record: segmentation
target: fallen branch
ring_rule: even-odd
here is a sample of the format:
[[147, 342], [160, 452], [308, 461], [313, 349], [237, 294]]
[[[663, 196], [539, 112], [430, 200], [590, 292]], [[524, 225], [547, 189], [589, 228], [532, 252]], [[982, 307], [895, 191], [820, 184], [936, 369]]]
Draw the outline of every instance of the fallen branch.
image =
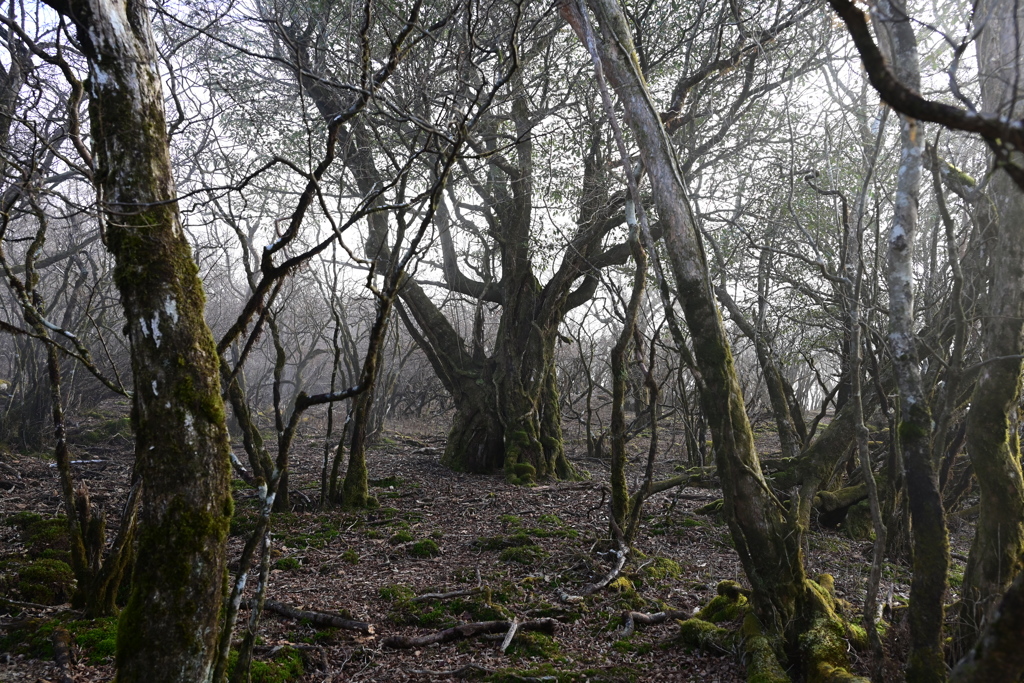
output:
[[410, 603], [420, 602], [432, 599], [443, 600], [459, 597], [463, 597], [477, 594], [484, 591], [482, 587], [474, 587], [476, 588], [464, 589], [447, 593], [428, 593], [417, 596], [409, 600]]
[[[487, 634], [507, 632], [512, 626], [513, 622], [505, 621], [489, 621], [464, 624], [430, 634], [416, 637], [398, 636], [390, 636], [382, 641], [381, 646], [396, 649], [406, 649], [424, 647], [437, 643], [446, 643]], [[555, 632], [558, 622], [550, 617], [536, 620], [526, 621], [518, 624], [518, 631], [536, 631], [551, 634]]]
[[582, 591], [577, 595], [573, 595], [561, 590], [558, 592], [558, 596], [561, 601], [569, 604], [576, 604], [582, 601], [585, 597], [594, 593], [603, 588], [613, 581], [621, 572], [625, 564], [628, 553], [628, 547], [624, 546], [620, 541], [619, 549], [612, 552], [616, 555], [616, 562], [612, 569], [603, 577], [599, 580], [584, 587]]
[[439, 671], [420, 669], [413, 669], [409, 672], [419, 675], [442, 676], [458, 678], [467, 678], [494, 673], [494, 670], [475, 664], [470, 663], [457, 669], [443, 671]]
[[504, 654], [510, 645], [518, 629], [519, 625], [518, 619], [514, 618], [503, 640], [500, 650]]
[[71, 660], [71, 637], [69, 633], [65, 628], [58, 626], [53, 631], [51, 635], [51, 642], [54, 652], [54, 660], [57, 666], [57, 675], [59, 683], [74, 683], [74, 679], [70, 672]]
[[339, 628], [361, 632], [365, 635], [372, 635], [376, 632], [373, 624], [351, 620], [335, 614], [297, 609], [276, 601], [266, 600], [263, 608], [283, 616], [298, 620], [307, 620], [313, 625]]
[[622, 613], [623, 626], [615, 633], [616, 639], [627, 638], [634, 632], [636, 624], [649, 625], [661, 624], [667, 621], [680, 619], [685, 620], [693, 616], [690, 612], [682, 610], [669, 610], [651, 614], [636, 612], [627, 610]]
[[0, 607], [8, 608], [15, 607], [13, 608], [30, 609], [44, 611], [49, 611], [53, 609], [53, 607], [36, 603], [20, 601], [4, 597], [0, 597]]

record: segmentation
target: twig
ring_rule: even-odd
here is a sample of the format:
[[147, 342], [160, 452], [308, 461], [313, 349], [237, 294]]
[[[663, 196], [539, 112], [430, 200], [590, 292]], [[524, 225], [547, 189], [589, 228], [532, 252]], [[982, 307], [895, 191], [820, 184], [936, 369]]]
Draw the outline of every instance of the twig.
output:
[[[396, 649], [406, 649], [424, 647], [437, 643], [445, 643], [487, 634], [506, 632], [511, 628], [512, 622], [506, 621], [489, 621], [468, 623], [419, 637], [391, 636], [382, 641], [381, 646]], [[555, 632], [558, 622], [550, 618], [541, 619], [522, 622], [518, 626], [518, 630], [529, 631], [537, 631], [551, 634]]]
[[357, 631], [367, 635], [375, 634], [374, 624], [347, 619], [338, 615], [297, 609], [276, 601], [268, 600], [264, 604], [265, 609], [290, 618], [300, 620], [308, 620], [312, 625], [333, 627]]

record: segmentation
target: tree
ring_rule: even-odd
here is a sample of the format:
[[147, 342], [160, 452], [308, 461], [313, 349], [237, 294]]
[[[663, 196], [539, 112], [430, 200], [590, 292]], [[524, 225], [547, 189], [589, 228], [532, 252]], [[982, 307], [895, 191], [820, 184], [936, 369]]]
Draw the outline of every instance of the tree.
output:
[[[806, 646], [817, 638], [842, 638], [843, 628], [832, 610], [827, 591], [806, 577], [801, 556], [799, 529], [787, 524], [783, 507], [771, 491], [762, 474], [722, 318], [715, 303], [707, 263], [683, 179], [674, 150], [642, 76], [629, 28], [617, 2], [610, 0], [592, 0], [587, 4], [598, 20], [598, 31], [592, 30], [586, 9], [582, 5], [563, 3], [562, 12], [593, 56], [599, 82], [606, 73], [623, 107], [641, 157], [665, 236], [665, 247], [693, 345], [693, 357], [700, 374], [701, 402], [711, 430], [718, 472], [723, 484], [724, 512], [743, 566], [753, 588], [753, 600], [760, 625], [767, 633], [784, 638], [786, 652], [813, 678], [830, 676], [837, 667], [846, 667], [845, 656]], [[777, 663], [768, 667], [774, 677], [782, 674]], [[760, 629], [751, 624], [751, 648]], [[630, 181], [635, 201], [636, 182]], [[809, 639], [800, 636], [811, 631]]]
[[131, 0], [122, 5], [93, 0], [52, 0], [49, 4], [73, 23], [89, 67], [89, 107], [93, 152], [84, 162], [94, 168], [96, 188], [104, 219], [105, 241], [116, 262], [115, 278], [127, 322], [133, 370], [133, 428], [136, 438], [137, 470], [143, 482], [138, 547], [131, 597], [120, 619], [117, 656], [118, 681], [206, 681], [211, 679], [226, 562], [226, 536], [231, 513], [229, 447], [219, 379], [219, 362], [214, 340], [204, 320], [204, 293], [178, 214], [177, 198], [169, 154], [156, 47], [145, 3]]

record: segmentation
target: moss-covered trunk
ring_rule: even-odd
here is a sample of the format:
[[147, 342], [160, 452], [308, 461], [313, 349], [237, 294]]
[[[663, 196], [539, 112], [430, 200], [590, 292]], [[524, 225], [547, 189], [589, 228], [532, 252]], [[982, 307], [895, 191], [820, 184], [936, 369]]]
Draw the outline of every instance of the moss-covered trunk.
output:
[[499, 330], [499, 340], [492, 358], [480, 363], [475, 376], [459, 384], [454, 392], [456, 410], [442, 462], [454, 470], [487, 473], [505, 471], [510, 480], [528, 484], [539, 477], [551, 476], [563, 478], [572, 476], [572, 469], [565, 456], [561, 429], [560, 412], [553, 353], [554, 333], [541, 333], [532, 325], [519, 326], [503, 324]]
[[99, 204], [105, 219], [106, 246], [115, 258], [115, 278], [126, 318], [133, 372], [133, 425], [136, 435], [137, 470], [144, 484], [139, 521], [138, 554], [130, 600], [120, 619], [117, 654], [119, 683], [203, 682], [211, 677], [225, 577], [225, 543], [232, 506], [229, 490], [229, 445], [221, 396], [215, 343], [204, 320], [204, 296], [191, 250], [179, 220], [169, 154], [156, 50], [145, 4], [138, 1], [74, 0], [51, 3], [76, 24], [82, 49], [89, 63], [90, 120]]
[[[781, 506], [769, 490], [762, 474], [723, 321], [715, 303], [706, 260], [675, 153], [643, 82], [627, 24], [617, 3], [612, 0], [592, 0], [588, 3], [598, 19], [601, 36], [598, 48], [603, 67], [622, 104], [648, 174], [665, 237], [666, 250], [694, 347], [694, 358], [701, 377], [703, 410], [711, 430], [717, 466], [723, 487], [724, 509], [743, 567], [754, 589], [753, 602], [764, 627], [781, 634], [796, 615], [805, 579], [800, 553], [799, 534], [790, 533]], [[574, 26], [585, 41], [589, 41], [584, 31]]]
[[[909, 611], [911, 637], [907, 681], [940, 681], [946, 679], [942, 649], [943, 599], [945, 593], [949, 551], [941, 494], [938, 483], [938, 462], [932, 451], [932, 419], [922, 379], [915, 335], [914, 262], [914, 242], [917, 229], [920, 180], [923, 166], [923, 128], [916, 120], [900, 115], [901, 149], [891, 228], [888, 237], [889, 345], [900, 398], [899, 444], [902, 451], [912, 528], [913, 564]], [[913, 26], [908, 22], [879, 22], [879, 29], [888, 33], [891, 58], [900, 81], [916, 91], [920, 88], [917, 44]], [[906, 16], [905, 4], [900, 0], [886, 0], [879, 6], [885, 17]]]
[[[979, 374], [967, 420], [967, 450], [980, 487], [980, 512], [964, 578], [962, 607], [955, 651], [958, 656], [970, 648], [985, 621], [989, 620], [1002, 594], [1021, 571], [1024, 552], [1024, 488], [1018, 432], [1024, 325], [1024, 196], [1004, 170], [995, 169], [988, 188], [994, 213], [995, 238], [989, 242], [989, 281], [981, 332], [987, 362]], [[1014, 2], [988, 1], [979, 10], [992, 18], [978, 41], [979, 59], [985, 67], [982, 89], [983, 109], [1002, 116], [1020, 116], [1021, 106], [1009, 111], [1009, 104], [1017, 102], [1016, 93], [1010, 90], [1024, 61], [1016, 48], [1021, 38], [1024, 10]], [[1005, 56], [1017, 54], [1016, 61]]]

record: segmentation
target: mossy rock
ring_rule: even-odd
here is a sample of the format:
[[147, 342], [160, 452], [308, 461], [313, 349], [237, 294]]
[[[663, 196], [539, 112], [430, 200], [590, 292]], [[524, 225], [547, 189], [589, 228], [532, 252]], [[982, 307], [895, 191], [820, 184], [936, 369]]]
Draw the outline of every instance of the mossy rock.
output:
[[635, 593], [635, 587], [631, 580], [624, 576], [619, 576], [608, 584], [609, 589], [619, 593]]
[[718, 499], [699, 508], [694, 511], [696, 514], [707, 515], [707, 516], [716, 515], [721, 513], [724, 505], [724, 499]]
[[114, 616], [87, 622], [73, 622], [69, 624], [69, 629], [74, 639], [75, 643], [81, 647], [89, 664], [96, 665], [113, 662], [116, 651], [117, 633], [117, 620]]
[[132, 440], [131, 418], [127, 416], [109, 419], [101, 423], [94, 428], [86, 431], [79, 435], [76, 441], [90, 445], [94, 445], [108, 441], [115, 437], [121, 437], [128, 440]]
[[350, 549], [341, 554], [341, 559], [345, 562], [354, 565], [358, 564], [360, 560], [360, 555], [354, 550]]
[[76, 582], [73, 570], [68, 564], [60, 560], [52, 559], [37, 559], [19, 567], [17, 589], [24, 600], [45, 605], [58, 605], [69, 601], [75, 590]]
[[869, 502], [865, 500], [858, 503], [850, 507], [842, 524], [843, 530], [848, 537], [854, 540], [861, 541], [874, 540], [875, 537]]
[[69, 561], [70, 541], [67, 518], [62, 516], [51, 518], [45, 518], [35, 513], [27, 512], [22, 512], [6, 518], [5, 522], [9, 525], [18, 528], [20, 538], [25, 545], [25, 553], [28, 558], [33, 559], [42, 557], [45, 552], [47, 558]]

